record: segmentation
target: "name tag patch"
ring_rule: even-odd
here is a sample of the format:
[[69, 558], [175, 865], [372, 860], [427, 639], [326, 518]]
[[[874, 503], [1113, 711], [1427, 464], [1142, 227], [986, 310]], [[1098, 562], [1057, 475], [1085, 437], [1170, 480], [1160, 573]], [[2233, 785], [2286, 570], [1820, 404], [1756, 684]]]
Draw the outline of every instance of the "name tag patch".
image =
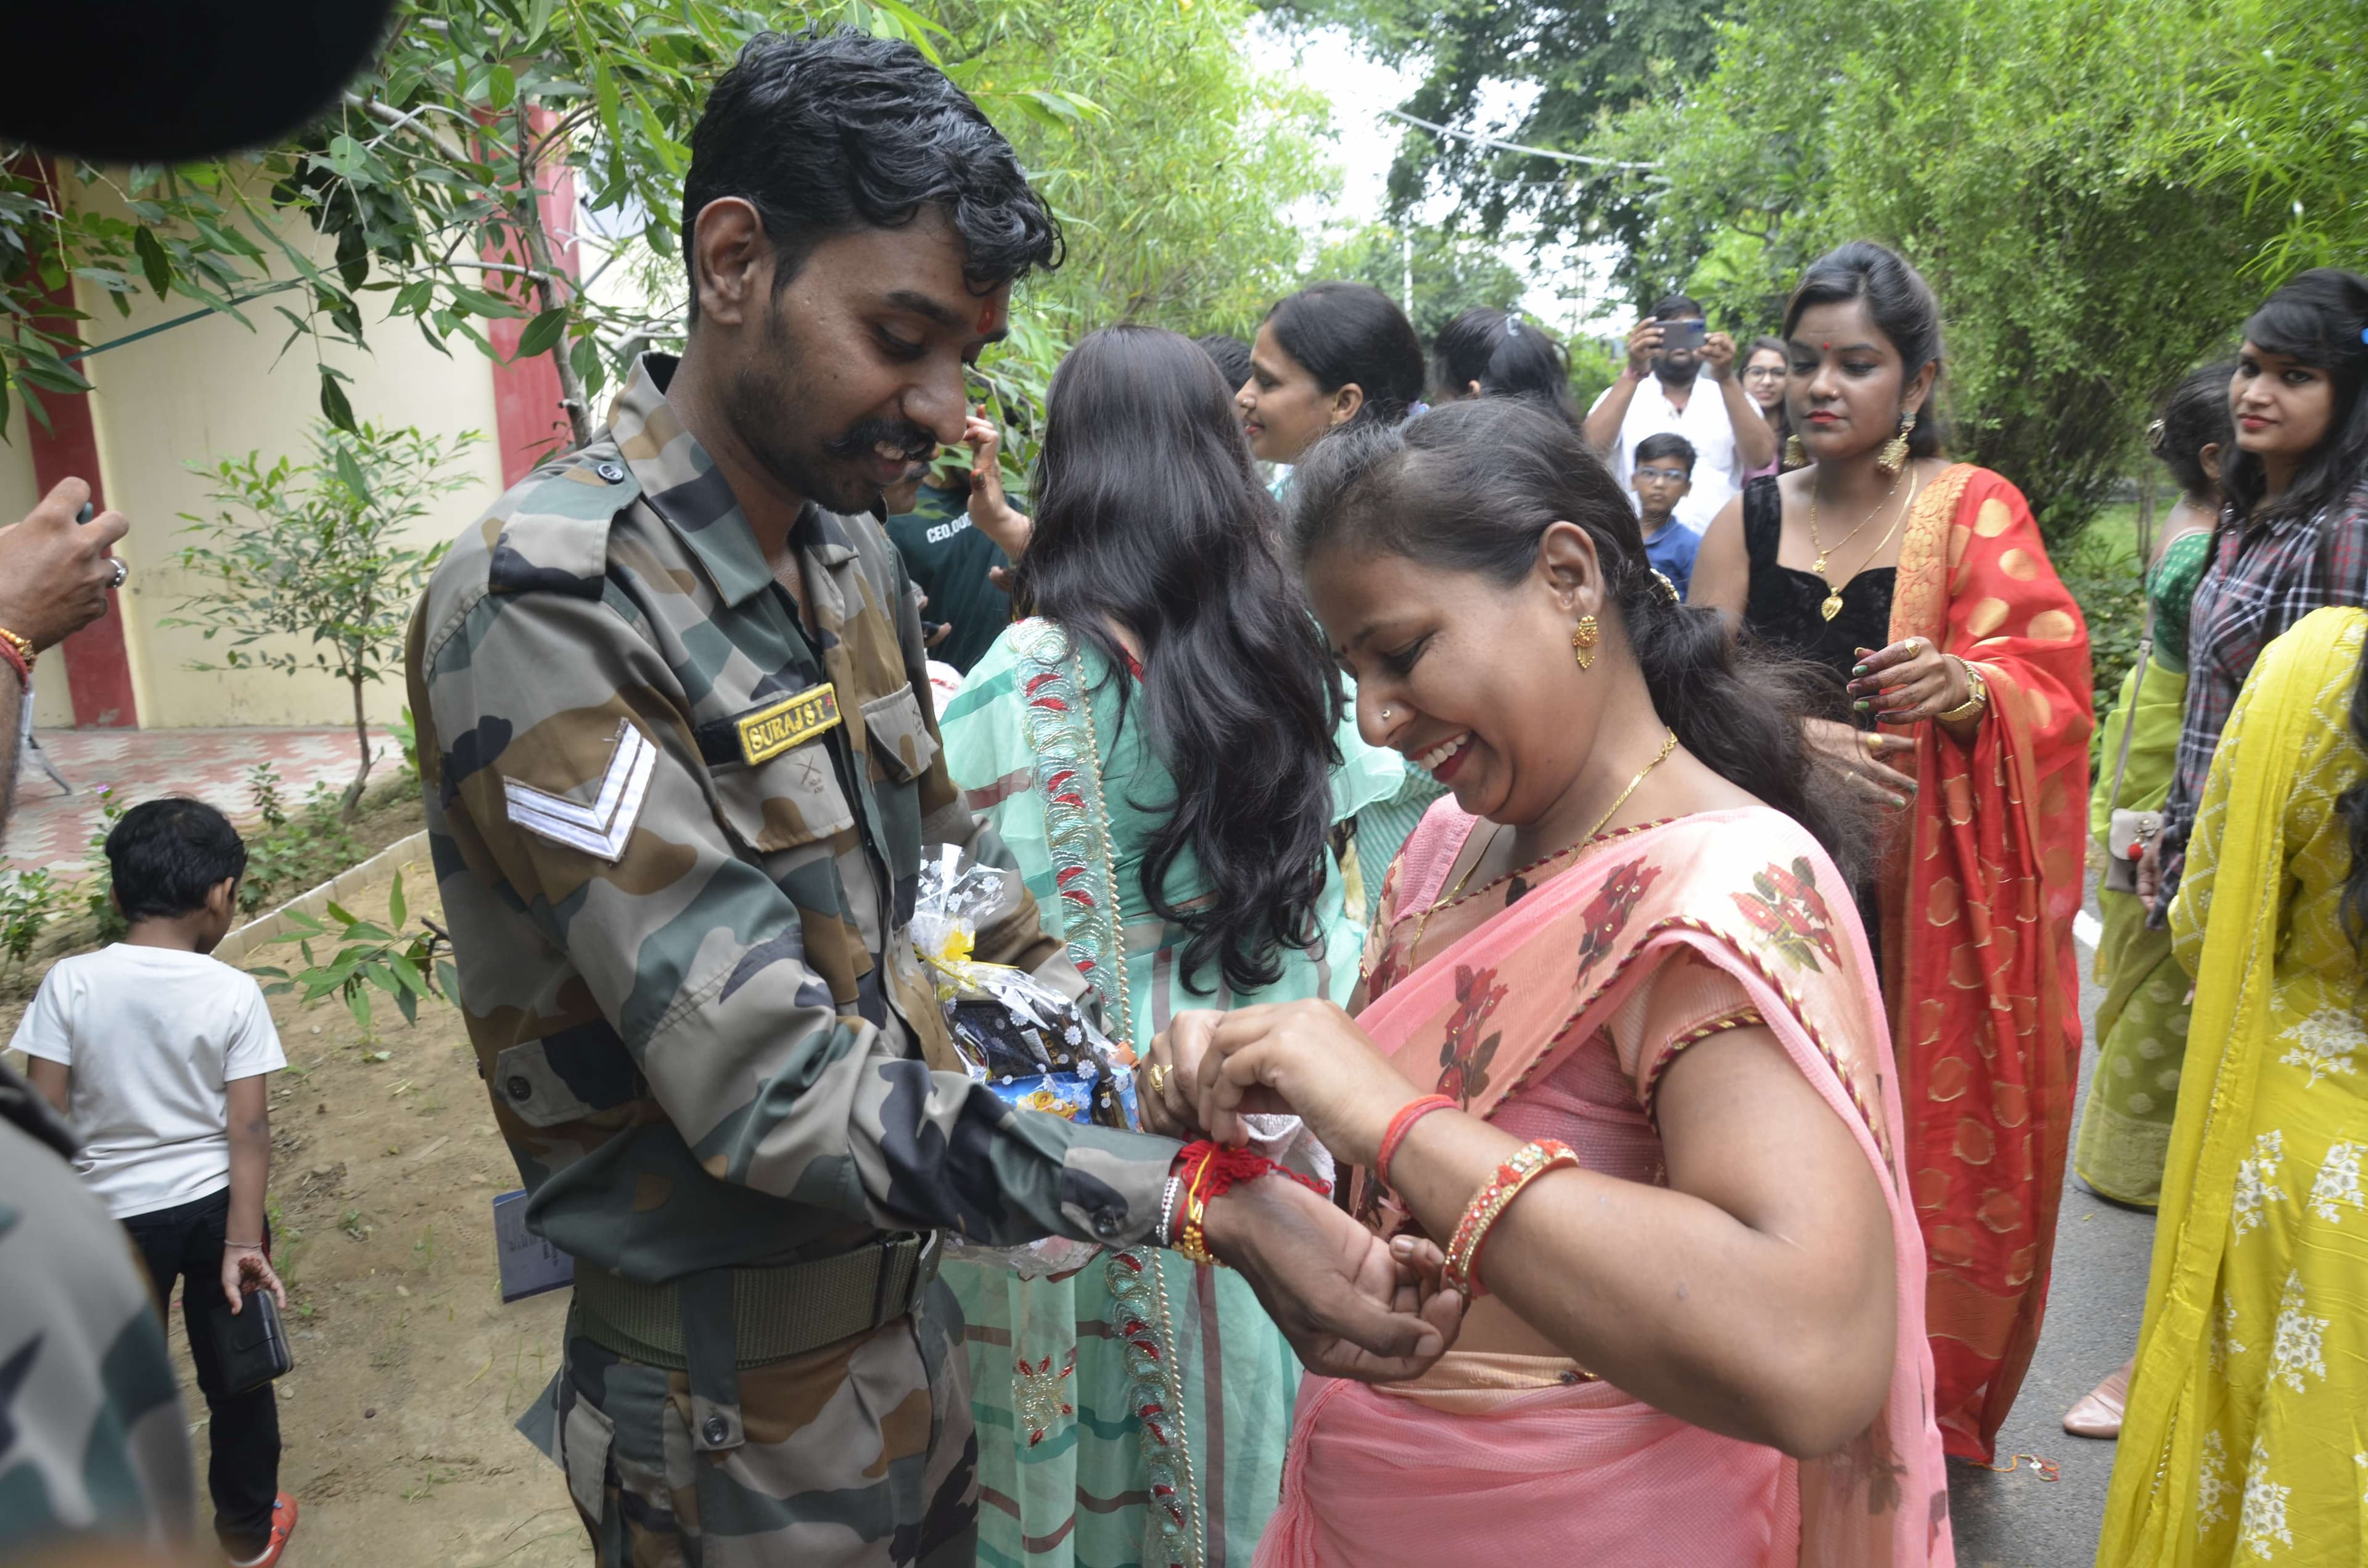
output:
[[742, 760], [754, 767], [840, 724], [841, 716], [834, 684], [823, 683], [734, 720]]

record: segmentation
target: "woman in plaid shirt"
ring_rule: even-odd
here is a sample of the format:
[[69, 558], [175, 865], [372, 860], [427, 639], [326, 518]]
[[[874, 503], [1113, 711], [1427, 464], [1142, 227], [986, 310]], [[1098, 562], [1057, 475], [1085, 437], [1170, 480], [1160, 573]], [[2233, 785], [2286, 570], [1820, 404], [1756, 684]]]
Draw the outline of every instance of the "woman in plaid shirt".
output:
[[2139, 894], [2155, 902], [2154, 924], [2163, 925], [2183, 866], [2184, 849], [2222, 729], [2254, 662], [2269, 643], [2317, 608], [2368, 604], [2368, 278], [2332, 267], [2304, 272], [2271, 296], [2248, 321], [2230, 391], [2237, 449], [2223, 480], [2227, 506], [2218, 526], [2214, 557], [2191, 602], [2191, 675], [2175, 774], [2165, 808], [2164, 826], [2139, 867]]

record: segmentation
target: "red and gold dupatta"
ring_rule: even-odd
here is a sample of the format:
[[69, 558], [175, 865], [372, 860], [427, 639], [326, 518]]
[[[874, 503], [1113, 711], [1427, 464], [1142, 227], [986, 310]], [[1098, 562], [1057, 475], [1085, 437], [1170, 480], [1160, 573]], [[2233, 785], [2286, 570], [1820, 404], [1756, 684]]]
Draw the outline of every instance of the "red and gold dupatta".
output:
[[1963, 463], [1945, 470], [1916, 505], [1903, 543], [1889, 631], [1893, 642], [1916, 635], [1982, 669], [1990, 706], [1970, 744], [1929, 723], [1914, 727], [1917, 805], [1882, 880], [1884, 985], [1902, 1074], [1907, 1163], [1930, 1266], [1927, 1297], [1939, 1422], [1949, 1454], [1987, 1462], [2039, 1338], [2067, 1146], [2081, 1032], [2072, 920], [2080, 906], [2092, 700], [2089, 638], [2079, 608], [2055, 574], [2023, 495], [1998, 473]]
[[[1670, 1417], [1549, 1355], [1455, 1350], [1418, 1381], [1379, 1388], [1310, 1377], [1302, 1392], [1280, 1510], [1260, 1542], [1258, 1568], [1340, 1568], [1471, 1561], [1614, 1562], [1640, 1568], [1697, 1563], [1914, 1568], [1952, 1562], [1940, 1438], [1930, 1419], [1930, 1366], [1922, 1332], [1922, 1251], [1893, 1132], [1901, 1114], [1872, 964], [1845, 882], [1812, 837], [1793, 820], [1766, 808], [1704, 813], [1611, 835], [1474, 893], [1423, 919], [1474, 822], [1445, 800], [1433, 807], [1392, 873], [1361, 1027], [1410, 1081], [1488, 1118], [1587, 1045], [1663, 960], [1687, 953], [1731, 976], [1801, 1072], [1851, 1132], [1887, 1199], [1897, 1261], [1898, 1331], [1891, 1394], [1872, 1426], [1837, 1456], [1798, 1463]], [[1488, 1339], [1482, 1318], [1508, 1310], [1492, 1297], [1475, 1304], [1464, 1338]], [[1426, 926], [1415, 964], [1406, 956], [1417, 921]]]

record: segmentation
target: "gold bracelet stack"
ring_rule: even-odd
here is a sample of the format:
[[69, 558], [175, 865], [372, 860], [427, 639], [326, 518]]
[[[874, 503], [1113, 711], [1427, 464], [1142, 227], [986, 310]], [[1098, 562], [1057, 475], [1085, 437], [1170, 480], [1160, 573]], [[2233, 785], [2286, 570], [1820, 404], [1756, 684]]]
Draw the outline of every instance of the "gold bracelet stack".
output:
[[1477, 1276], [1476, 1266], [1481, 1249], [1503, 1212], [1528, 1185], [1549, 1171], [1565, 1167], [1577, 1168], [1581, 1163], [1573, 1149], [1555, 1140], [1539, 1140], [1523, 1145], [1504, 1162], [1467, 1208], [1449, 1247], [1445, 1268], [1447, 1283], [1472, 1301], [1487, 1293]]

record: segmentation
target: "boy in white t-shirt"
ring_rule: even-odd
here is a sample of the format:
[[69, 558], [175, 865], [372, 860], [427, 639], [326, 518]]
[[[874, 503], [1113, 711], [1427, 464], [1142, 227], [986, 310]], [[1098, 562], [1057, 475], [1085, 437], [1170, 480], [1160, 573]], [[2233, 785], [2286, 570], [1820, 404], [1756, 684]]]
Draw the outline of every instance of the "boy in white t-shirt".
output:
[[226, 1393], [209, 1316], [217, 1310], [243, 1311], [243, 1290], [268, 1290], [283, 1309], [286, 1295], [270, 1264], [264, 1209], [269, 1165], [268, 1074], [286, 1064], [275, 1026], [255, 979], [208, 956], [232, 926], [247, 851], [222, 812], [194, 799], [147, 801], [125, 812], [106, 839], [116, 904], [130, 924], [125, 939], [97, 952], [63, 959], [50, 970], [11, 1042], [28, 1053], [30, 1082], [73, 1122], [84, 1144], [75, 1167], [136, 1243], [162, 1305], [182, 1279], [184, 1324], [210, 1415], [210, 1479], [218, 1537], [234, 1564], [275, 1564], [296, 1521], [296, 1502], [277, 1486], [280, 1446], [273, 1386]]

